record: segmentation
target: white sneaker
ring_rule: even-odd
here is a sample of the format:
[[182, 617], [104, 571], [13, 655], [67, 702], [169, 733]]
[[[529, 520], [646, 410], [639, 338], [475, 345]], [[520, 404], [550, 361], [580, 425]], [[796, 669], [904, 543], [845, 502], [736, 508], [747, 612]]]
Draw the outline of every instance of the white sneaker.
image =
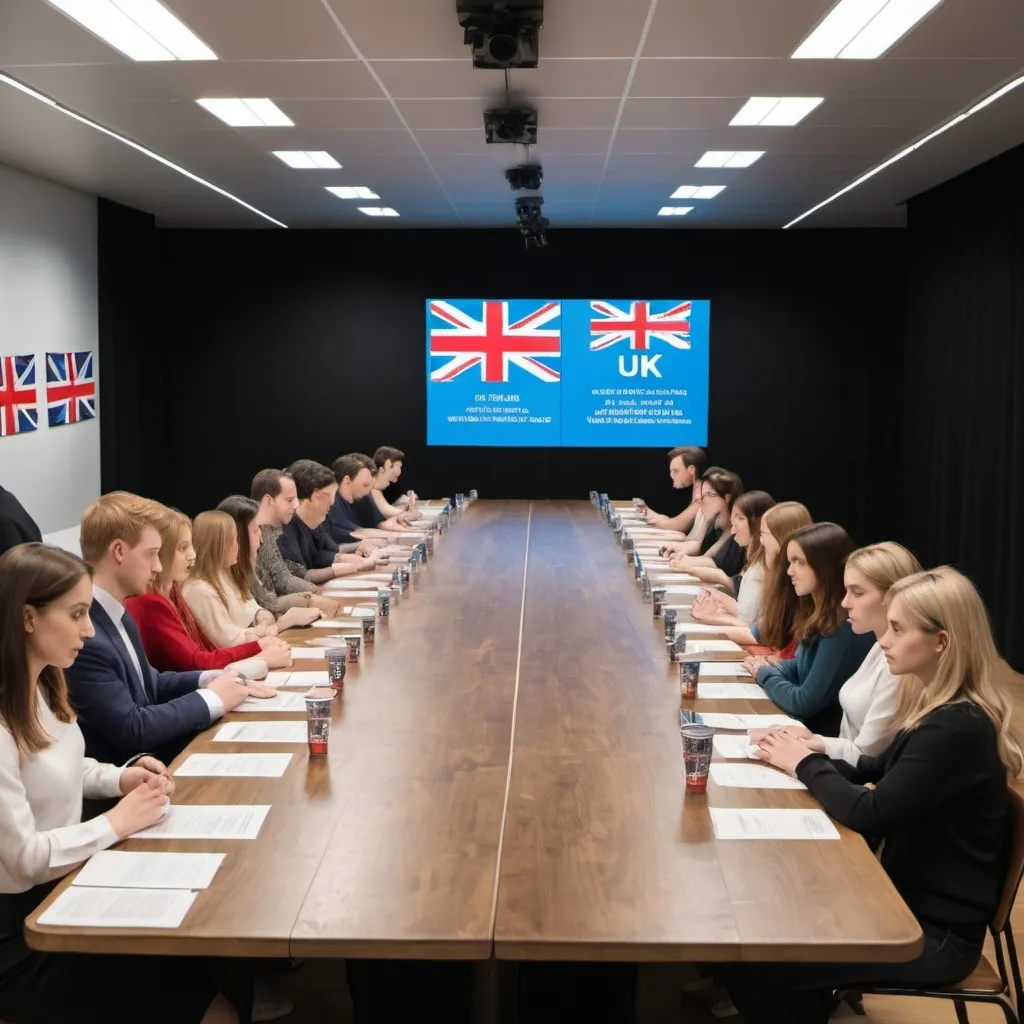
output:
[[282, 992], [264, 978], [257, 978], [254, 985], [254, 994], [251, 1015], [251, 1022], [264, 1022], [277, 1020], [286, 1017], [291, 1014], [294, 1008], [294, 1003]]
[[719, 1018], [725, 1018], [738, 1016], [738, 1011], [730, 997], [725, 997], [715, 1002], [711, 1007], [711, 1012], [714, 1017]]

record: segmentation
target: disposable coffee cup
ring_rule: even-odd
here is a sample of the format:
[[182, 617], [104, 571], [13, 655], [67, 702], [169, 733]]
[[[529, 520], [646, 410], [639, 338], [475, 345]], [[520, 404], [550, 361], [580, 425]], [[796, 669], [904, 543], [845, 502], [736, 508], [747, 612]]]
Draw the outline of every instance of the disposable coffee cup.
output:
[[346, 673], [346, 665], [348, 654], [348, 646], [330, 647], [324, 652], [327, 665], [328, 678], [331, 686], [338, 690], [343, 690]]
[[346, 634], [344, 638], [347, 650], [348, 660], [351, 663], [358, 663], [360, 659], [362, 643], [362, 632], [358, 634]]
[[706, 792], [713, 747], [714, 728], [702, 725], [683, 725], [680, 729], [683, 748], [685, 787], [687, 792], [702, 793]]
[[324, 695], [316, 691], [311, 691], [305, 698], [307, 721], [309, 752], [310, 757], [321, 757], [327, 754], [331, 723], [331, 708], [334, 694]]

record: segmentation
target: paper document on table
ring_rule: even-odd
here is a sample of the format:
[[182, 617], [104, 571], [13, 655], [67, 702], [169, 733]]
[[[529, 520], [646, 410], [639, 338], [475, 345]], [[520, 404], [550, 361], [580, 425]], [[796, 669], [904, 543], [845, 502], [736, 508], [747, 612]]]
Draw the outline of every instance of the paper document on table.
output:
[[743, 648], [729, 640], [721, 640], [711, 639], [709, 640], [697, 640], [687, 645], [687, 653], [697, 653], [724, 652], [738, 654], [744, 654]]
[[219, 853], [135, 852], [107, 850], [95, 854], [84, 866], [73, 881], [73, 886], [128, 888], [202, 890], [209, 887], [225, 856]]
[[734, 764], [715, 762], [710, 767], [711, 778], [718, 785], [740, 788], [803, 790], [807, 787], [797, 779], [774, 768], [761, 764]]
[[317, 671], [299, 671], [290, 673], [288, 681], [283, 683], [272, 684], [280, 687], [308, 689], [312, 687], [329, 685], [329, 678], [326, 669]]
[[291, 657], [293, 661], [300, 660], [323, 660], [325, 656], [323, 648], [302, 647], [293, 646], [291, 649]]
[[698, 586], [684, 585], [671, 585], [663, 588], [667, 595], [686, 595], [694, 597], [698, 596], [704, 592], [704, 588]]
[[255, 839], [270, 809], [270, 805], [172, 805], [159, 823], [137, 832], [133, 836], [149, 839]]
[[715, 752], [722, 757], [734, 759], [753, 759], [753, 752], [757, 749], [756, 745], [750, 743], [749, 738], [743, 735], [717, 734], [713, 736], [713, 744]]
[[284, 671], [272, 671], [261, 681], [268, 686], [275, 688], [281, 687], [287, 685], [292, 673]]
[[237, 712], [254, 713], [289, 712], [305, 712], [304, 694], [295, 692], [280, 692], [270, 698], [248, 697], [233, 710]]
[[[361, 601], [367, 602], [364, 607], [371, 608], [376, 604], [377, 589], [389, 589], [385, 587], [377, 588], [355, 589], [351, 588], [324, 589], [324, 596], [332, 600]], [[344, 614], [350, 614], [347, 610]]]
[[175, 777], [263, 777], [267, 778], [282, 777], [292, 757], [291, 753], [221, 754], [200, 754], [191, 754], [174, 773]]
[[[774, 726], [798, 726], [802, 724], [784, 715], [760, 714], [744, 714], [722, 713], [698, 712], [703, 724], [716, 728], [731, 730], [744, 730], [756, 728], [770, 728]], [[700, 691], [698, 686], [698, 696]]]
[[761, 687], [754, 683], [714, 683], [700, 681], [698, 692], [699, 698], [718, 699], [769, 699]]
[[392, 576], [388, 575], [385, 579], [379, 580], [362, 577], [358, 578], [348, 577], [333, 583], [325, 584], [322, 595], [332, 597], [340, 593], [355, 591], [357, 592], [374, 591], [386, 588]]
[[721, 840], [740, 839], [751, 839], [838, 840], [840, 835], [825, 813], [819, 809], [740, 809], [711, 807], [710, 813], [717, 838]]
[[39, 925], [74, 927], [163, 928], [178, 928], [196, 897], [195, 892], [185, 890], [151, 889], [99, 888], [71, 886], [62, 893], [38, 919]]
[[214, 737], [214, 742], [256, 742], [279, 743], [306, 743], [308, 738], [306, 722], [296, 720], [294, 721], [248, 722], [232, 722], [222, 725]]
[[728, 627], [713, 624], [686, 622], [677, 624], [676, 628], [677, 632], [682, 632], [688, 636], [717, 635], [721, 636]]
[[750, 680], [751, 676], [741, 662], [700, 662], [699, 677], [702, 679], [706, 677], [735, 677]]
[[[652, 570], [648, 573], [652, 582], [652, 586], [663, 583], [684, 584], [700, 584], [699, 578], [690, 574], [656, 570]], [[673, 588], [673, 592], [694, 592], [698, 593], [703, 589], [699, 586], [695, 586], [682, 591]]]

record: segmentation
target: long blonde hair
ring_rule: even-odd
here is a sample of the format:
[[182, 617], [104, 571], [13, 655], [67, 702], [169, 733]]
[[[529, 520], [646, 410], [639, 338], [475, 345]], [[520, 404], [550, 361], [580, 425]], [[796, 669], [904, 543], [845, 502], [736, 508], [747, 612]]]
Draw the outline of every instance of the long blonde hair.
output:
[[150, 589], [166, 597], [170, 594], [173, 583], [171, 575], [175, 553], [182, 536], [182, 530], [191, 529], [191, 520], [177, 509], [169, 508], [157, 528], [161, 538], [161, 547], [159, 555], [161, 564], [161, 571], [156, 577]]
[[224, 590], [225, 581], [236, 590], [243, 601], [247, 601], [251, 596], [248, 587], [239, 583], [225, 566], [225, 557], [233, 538], [237, 537], [235, 522], [227, 513], [216, 511], [204, 511], [197, 516], [193, 525], [193, 546], [196, 552], [196, 559], [190, 575], [190, 580], [202, 580], [211, 587], [226, 606], [227, 600]]
[[796, 635], [800, 622], [810, 614], [812, 603], [810, 598], [797, 598], [787, 575], [788, 565], [787, 548], [789, 539], [794, 532], [813, 523], [811, 515], [802, 503], [791, 501], [784, 501], [773, 506], [763, 513], [762, 520], [779, 544], [780, 550], [772, 565], [768, 567], [764, 589], [764, 606], [758, 625], [762, 644], [777, 649], [785, 648]]
[[1016, 778], [1024, 767], [1024, 754], [1019, 740], [1012, 727], [1010, 702], [997, 686], [994, 678], [999, 658], [984, 603], [972, 581], [951, 567], [942, 566], [903, 578], [889, 590], [889, 601], [899, 598], [912, 621], [928, 634], [947, 633], [948, 643], [941, 655], [936, 673], [929, 685], [923, 686], [917, 700], [901, 723], [901, 730], [912, 730], [933, 711], [947, 703], [971, 701], [988, 716], [996, 730], [999, 757], [1011, 777]]

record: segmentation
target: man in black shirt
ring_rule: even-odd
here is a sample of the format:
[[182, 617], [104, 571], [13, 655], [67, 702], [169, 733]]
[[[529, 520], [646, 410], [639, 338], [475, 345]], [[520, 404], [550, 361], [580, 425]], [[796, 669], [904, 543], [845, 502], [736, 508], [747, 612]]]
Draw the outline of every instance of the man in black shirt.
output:
[[314, 584], [320, 584], [339, 577], [375, 567], [377, 558], [359, 553], [343, 553], [324, 525], [325, 516], [332, 505], [337, 487], [333, 473], [325, 466], [312, 460], [298, 460], [286, 471], [295, 483], [298, 507], [290, 522], [285, 525], [278, 540], [279, 549], [290, 571]]
[[404, 532], [407, 528], [396, 520], [386, 519], [377, 509], [370, 493], [373, 486], [373, 460], [363, 454], [350, 454], [339, 458], [333, 464], [334, 478], [337, 485], [337, 494], [327, 517], [326, 527], [333, 539], [338, 543], [382, 537], [379, 531], [394, 532]]
[[0, 555], [12, 547], [27, 542], [40, 542], [42, 538], [39, 528], [15, 496], [15, 495], [0, 486]]

